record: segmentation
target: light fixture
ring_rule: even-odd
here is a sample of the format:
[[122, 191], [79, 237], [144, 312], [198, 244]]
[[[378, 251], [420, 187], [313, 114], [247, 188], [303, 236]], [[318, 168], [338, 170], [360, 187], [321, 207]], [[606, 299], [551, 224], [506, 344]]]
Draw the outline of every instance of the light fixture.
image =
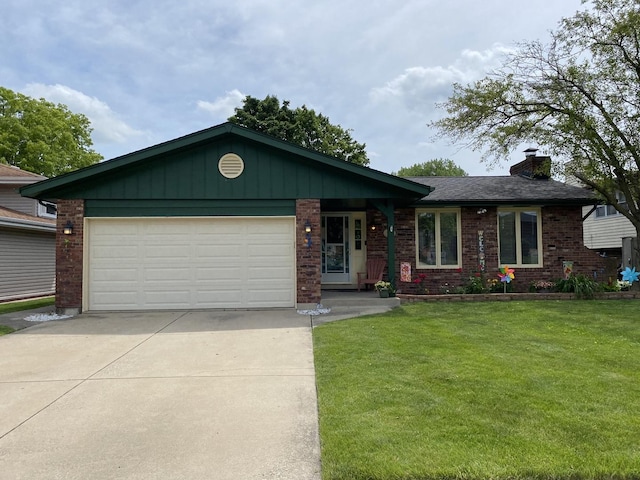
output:
[[479, 210], [478, 208], [477, 214], [481, 215], [486, 213], [487, 211], [487, 209], [485, 208], [480, 208]]
[[66, 235], [71, 235], [73, 232], [73, 224], [70, 220], [68, 221], [67, 221], [63, 228], [63, 234]]
[[371, 231], [375, 231], [376, 229], [376, 225], [372, 224], [370, 227], [370, 229]]
[[306, 248], [311, 248], [312, 244], [311, 231], [312, 233], [312, 227], [309, 221], [310, 220], [307, 220], [304, 225], [304, 229], [305, 233], [304, 244], [308, 247]]

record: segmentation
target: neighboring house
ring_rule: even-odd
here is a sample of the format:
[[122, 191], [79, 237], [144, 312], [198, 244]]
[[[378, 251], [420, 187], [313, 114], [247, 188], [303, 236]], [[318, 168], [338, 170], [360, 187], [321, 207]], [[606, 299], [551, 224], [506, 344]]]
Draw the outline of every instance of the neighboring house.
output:
[[[559, 278], [563, 273], [563, 261], [572, 261], [576, 272], [597, 274], [599, 257], [582, 246], [581, 206], [594, 202], [589, 191], [552, 181], [510, 177], [491, 177], [452, 179], [427, 178], [408, 180], [339, 160], [227, 123], [20, 189], [24, 196], [58, 202], [57, 285], [57, 308], [61, 311], [214, 308], [303, 307], [321, 302], [322, 288], [356, 289], [358, 272], [364, 272], [367, 258], [383, 258], [387, 265], [386, 277], [407, 292], [416, 285], [401, 281], [400, 266], [408, 262], [414, 273], [426, 272], [432, 285], [461, 278], [460, 270], [475, 269], [483, 253], [487, 272], [495, 272], [503, 259], [517, 267], [518, 285], [525, 290], [524, 280]], [[464, 198], [446, 198], [455, 192], [446, 182], [464, 181], [455, 191]], [[499, 230], [503, 258], [497, 258]]]
[[[583, 223], [584, 241], [586, 246], [591, 249], [599, 252], [603, 257], [607, 258], [608, 263], [614, 268], [620, 265], [627, 266], [628, 259], [623, 260], [623, 239], [628, 239], [636, 237], [636, 231], [632, 223], [625, 217], [617, 211], [613, 205], [599, 205], [583, 208], [583, 216], [585, 219]], [[621, 193], [617, 195], [619, 203], [624, 203], [627, 201]]]
[[52, 294], [55, 290], [55, 205], [23, 197], [19, 193], [20, 187], [38, 182], [47, 178], [4, 164], [0, 164], [0, 301]]

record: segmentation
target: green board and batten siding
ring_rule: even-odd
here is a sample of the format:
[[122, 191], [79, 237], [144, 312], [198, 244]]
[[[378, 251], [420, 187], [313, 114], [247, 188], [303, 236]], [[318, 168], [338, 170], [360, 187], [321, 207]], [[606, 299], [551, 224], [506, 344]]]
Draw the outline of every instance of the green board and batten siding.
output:
[[[429, 193], [429, 187], [421, 185], [366, 168], [343, 162], [228, 123], [201, 132], [105, 162], [24, 188], [21, 193], [38, 198], [70, 199], [75, 198], [85, 199], [86, 216], [162, 216], [239, 215], [292, 215], [295, 211], [295, 200], [302, 198], [335, 199], [416, 199]], [[218, 170], [218, 160], [230, 151], [238, 155], [244, 160], [244, 172], [237, 179], [226, 179]]]

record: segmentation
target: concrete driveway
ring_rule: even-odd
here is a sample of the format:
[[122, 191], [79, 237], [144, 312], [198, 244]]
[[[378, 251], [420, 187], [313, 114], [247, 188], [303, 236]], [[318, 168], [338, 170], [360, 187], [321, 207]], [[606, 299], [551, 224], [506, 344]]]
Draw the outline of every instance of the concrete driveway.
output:
[[320, 479], [320, 468], [316, 397], [310, 319], [291, 310], [266, 311], [176, 312], [85, 314], [63, 321], [48, 322], [0, 338], [0, 479], [217, 479]]

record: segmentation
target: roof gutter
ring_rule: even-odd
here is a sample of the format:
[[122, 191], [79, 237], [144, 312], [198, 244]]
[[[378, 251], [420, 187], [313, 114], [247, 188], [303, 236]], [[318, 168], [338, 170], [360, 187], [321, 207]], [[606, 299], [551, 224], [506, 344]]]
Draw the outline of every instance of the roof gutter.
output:
[[48, 232], [55, 233], [56, 229], [56, 224], [45, 224], [26, 220], [14, 219], [0, 218], [0, 227], [16, 228], [20, 229], [29, 230], [43, 231]]

